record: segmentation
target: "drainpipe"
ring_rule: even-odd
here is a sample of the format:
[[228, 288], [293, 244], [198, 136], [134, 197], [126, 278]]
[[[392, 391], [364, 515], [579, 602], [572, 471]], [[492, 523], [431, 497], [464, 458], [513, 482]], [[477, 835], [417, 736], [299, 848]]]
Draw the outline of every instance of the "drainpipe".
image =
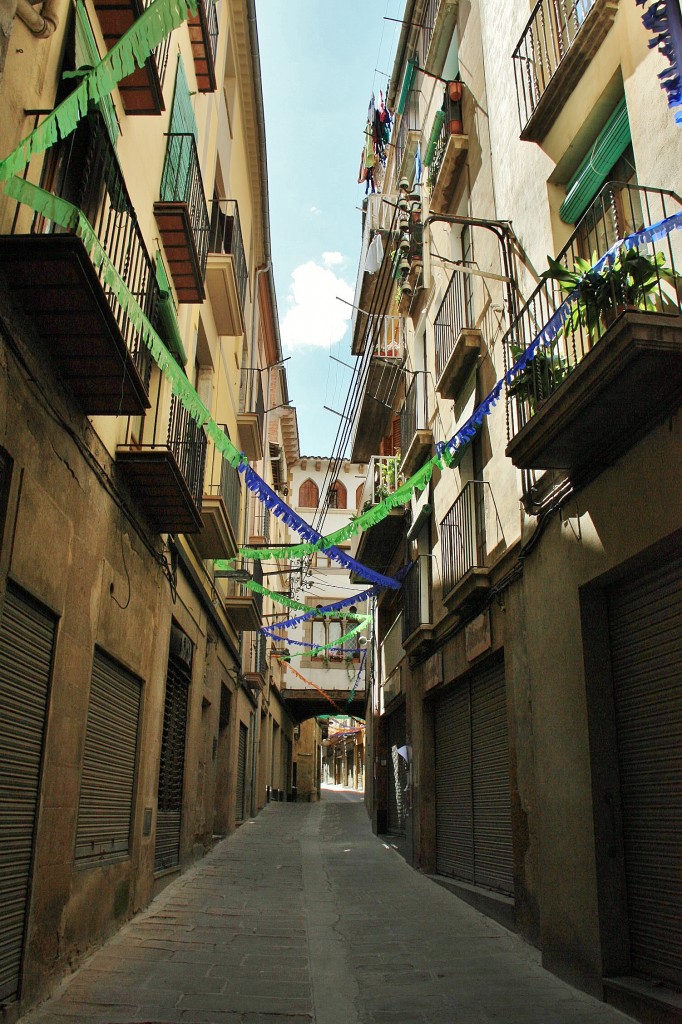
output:
[[26, 0], [17, 0], [16, 7], [16, 14], [24, 23], [32, 34], [38, 38], [48, 38], [54, 33], [59, 23], [59, 19], [56, 12], [59, 0], [45, 0], [40, 13]]

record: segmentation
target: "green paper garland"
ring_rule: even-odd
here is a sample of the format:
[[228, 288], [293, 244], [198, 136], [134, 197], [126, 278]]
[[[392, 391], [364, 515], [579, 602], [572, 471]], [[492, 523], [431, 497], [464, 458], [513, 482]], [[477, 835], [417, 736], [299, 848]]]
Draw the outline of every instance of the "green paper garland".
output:
[[287, 655], [279, 655], [280, 660], [288, 661], [295, 657], [299, 657], [308, 656], [313, 657], [331, 648], [336, 648], [343, 644], [346, 640], [350, 639], [371, 622], [371, 616], [365, 616], [365, 621], [360, 623], [354, 627], [347, 633], [331, 642], [322, 646], [299, 652], [290, 653]]
[[154, 49], [176, 28], [197, 11], [197, 0], [154, 0], [100, 61], [83, 79], [73, 92], [53, 110], [39, 126], [35, 129], [6, 157], [0, 161], [0, 180], [6, 181], [25, 168], [32, 156], [42, 153], [74, 131], [78, 123], [86, 115], [90, 101], [96, 103], [110, 94], [116, 85], [135, 70], [136, 63], [141, 68]]
[[[369, 616], [357, 613], [345, 613], [340, 616], [338, 610], [329, 612], [318, 611], [314, 608], [266, 588], [253, 579], [240, 584], [245, 588], [268, 597], [277, 603], [289, 608], [306, 612], [316, 611], [316, 617], [326, 615], [332, 617], [357, 620], [363, 623]], [[230, 563], [216, 560], [214, 564], [215, 569], [228, 568]]]
[[134, 328], [150, 351], [159, 368], [171, 385], [171, 390], [198, 425], [202, 427], [225, 459], [236, 468], [244, 458], [211, 416], [207, 408], [152, 326], [139, 305], [112, 264], [84, 214], [69, 202], [53, 195], [27, 181], [15, 176], [6, 183], [5, 190], [7, 195], [25, 204], [67, 230], [73, 231], [82, 241], [94, 266], [101, 270], [103, 281], [115, 296], [122, 309], [126, 312]]

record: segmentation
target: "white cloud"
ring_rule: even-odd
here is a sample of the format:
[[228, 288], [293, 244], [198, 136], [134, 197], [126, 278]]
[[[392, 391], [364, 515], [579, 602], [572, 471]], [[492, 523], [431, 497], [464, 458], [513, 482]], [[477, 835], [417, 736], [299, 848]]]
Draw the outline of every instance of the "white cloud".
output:
[[319, 208], [313, 205], [309, 209], [309, 213], [310, 213], [314, 215], [320, 214], [320, 212], [321, 212]]
[[322, 255], [322, 260], [325, 266], [329, 267], [342, 264], [344, 261], [344, 256], [339, 252], [334, 251], [330, 252], [324, 252]]
[[289, 308], [283, 318], [281, 325], [283, 346], [288, 351], [311, 347], [325, 348], [343, 338], [352, 312], [351, 307], [337, 300], [337, 295], [348, 302], [353, 302], [354, 291], [352, 287], [329, 268], [329, 263], [338, 264], [343, 259], [339, 253], [325, 253], [323, 257], [324, 267], [311, 260], [293, 269], [290, 290], [288, 296]]

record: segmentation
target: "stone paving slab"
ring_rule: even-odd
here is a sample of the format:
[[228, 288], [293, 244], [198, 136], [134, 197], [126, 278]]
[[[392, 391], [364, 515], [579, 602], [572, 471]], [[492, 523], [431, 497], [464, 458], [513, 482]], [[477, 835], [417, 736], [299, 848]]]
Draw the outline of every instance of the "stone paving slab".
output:
[[63, 983], [54, 997], [21, 1019], [20, 1024], [524, 1024], [625, 1024], [632, 1019], [568, 986], [541, 968], [539, 952], [429, 879], [410, 869], [398, 854], [372, 835], [363, 806], [345, 796], [315, 804], [272, 804], [167, 887], [162, 894]]

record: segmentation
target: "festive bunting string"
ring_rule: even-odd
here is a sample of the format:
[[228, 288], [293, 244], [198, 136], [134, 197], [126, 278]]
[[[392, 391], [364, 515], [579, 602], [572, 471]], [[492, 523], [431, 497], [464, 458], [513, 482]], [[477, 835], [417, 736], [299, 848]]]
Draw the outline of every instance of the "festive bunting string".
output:
[[[366, 600], [380, 593], [385, 588], [376, 586], [339, 602], [327, 605], [322, 608], [311, 608], [307, 613], [288, 620], [272, 624], [268, 627], [262, 627], [263, 630], [280, 630], [292, 627], [320, 615], [333, 615], [338, 611], [353, 605], [362, 603]], [[353, 613], [349, 613], [345, 618], [351, 618]]]
[[[307, 653], [312, 657], [335, 648], [342, 649], [343, 644], [357, 634], [371, 622], [371, 616], [364, 616], [365, 621], [359, 623], [345, 634], [326, 644], [312, 647]], [[282, 655], [283, 659], [288, 660], [291, 658], [304, 656], [304, 651], [291, 653], [286, 655]], [[288, 641], [286, 642], [297, 643], [303, 646], [302, 642]]]
[[[289, 645], [293, 645], [307, 648], [314, 651], [320, 649], [317, 644], [280, 636], [272, 632], [269, 627], [262, 627], [261, 631], [274, 640], [279, 642], [283, 642]], [[364, 648], [349, 649], [337, 646], [330, 646], [326, 650], [349, 656], [362, 654]], [[337, 640], [333, 643], [338, 645], [339, 641]]]
[[318, 686], [313, 682], [309, 680], [301, 674], [281, 656], [276, 654], [275, 659], [281, 662], [284, 661], [290, 671], [298, 678], [302, 681], [316, 690], [326, 698], [341, 715], [342, 713], [342, 709], [331, 697], [326, 691]]
[[176, 28], [197, 11], [197, 0], [154, 0], [95, 67], [85, 75], [80, 83], [10, 154], [0, 161], [0, 180], [6, 180], [23, 170], [33, 156], [43, 152], [72, 133], [81, 119], [87, 114], [89, 103], [95, 103], [108, 95], [121, 80], [134, 72], [135, 66], [142, 67], [154, 49]]
[[[317, 544], [322, 541], [322, 535], [301, 517], [277, 495], [252, 467], [244, 463], [239, 467], [248, 488], [272, 513], [311, 544]], [[348, 570], [353, 571], [367, 580], [383, 586], [399, 590], [400, 582], [383, 575], [357, 561], [335, 546], [322, 548], [323, 552]], [[245, 548], [240, 550], [241, 557], [248, 558], [250, 549]]]
[[[240, 584], [245, 588], [267, 597], [284, 606], [300, 610], [310, 611], [310, 606], [302, 603], [290, 598], [285, 595], [268, 589], [264, 587], [255, 580], [248, 580]], [[361, 613], [347, 613], [346, 618], [358, 621], [363, 621], [369, 616]], [[334, 615], [336, 612], [320, 609], [313, 609], [313, 616], [316, 617], [320, 615]], [[217, 560], [214, 564], [218, 564]], [[269, 627], [262, 627], [266, 629]]]
[[[678, 0], [655, 0], [642, 15], [642, 21], [645, 27], [655, 35], [648, 43], [650, 49], [656, 48], [668, 61], [670, 66], [658, 75], [661, 87], [667, 94], [669, 107], [674, 113], [674, 119], [677, 124], [682, 124], [682, 110], [676, 109], [682, 106], [682, 18]], [[644, 7], [650, 0], [636, 0], [636, 5]]]

